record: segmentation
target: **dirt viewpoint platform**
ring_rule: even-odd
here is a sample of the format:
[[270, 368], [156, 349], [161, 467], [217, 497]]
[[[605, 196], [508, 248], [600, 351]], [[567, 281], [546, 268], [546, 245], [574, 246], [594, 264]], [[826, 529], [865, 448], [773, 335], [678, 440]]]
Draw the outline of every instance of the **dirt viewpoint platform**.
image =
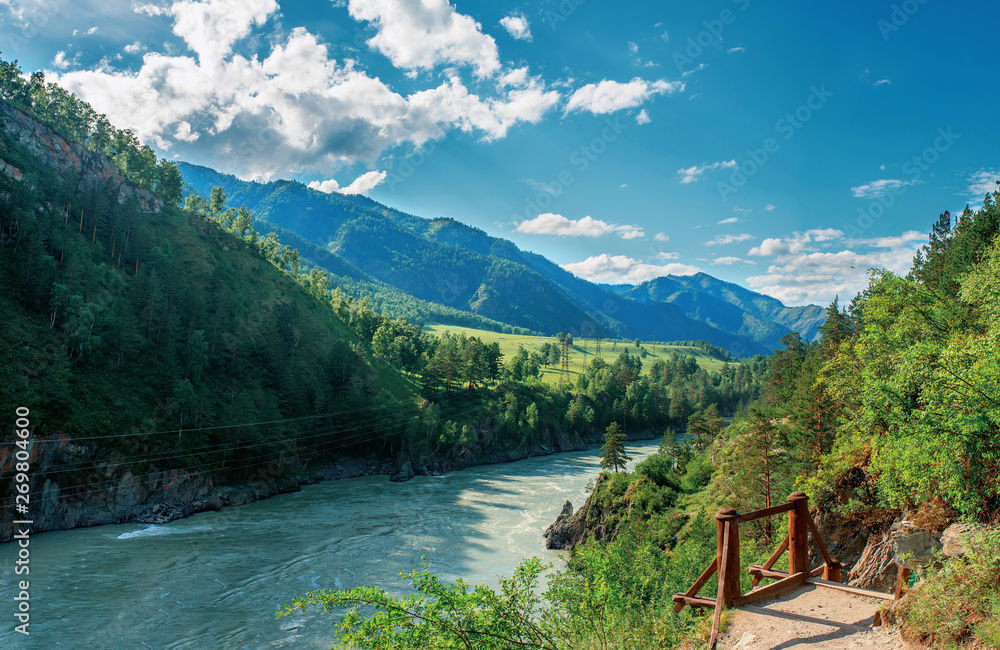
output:
[[891, 627], [872, 627], [875, 613], [887, 601], [853, 595], [811, 585], [807, 585], [781, 597], [742, 607], [733, 614], [733, 621], [726, 633], [720, 637], [718, 648], [728, 650], [783, 650], [793, 648], [824, 650], [845, 649], [900, 649], [908, 647]]

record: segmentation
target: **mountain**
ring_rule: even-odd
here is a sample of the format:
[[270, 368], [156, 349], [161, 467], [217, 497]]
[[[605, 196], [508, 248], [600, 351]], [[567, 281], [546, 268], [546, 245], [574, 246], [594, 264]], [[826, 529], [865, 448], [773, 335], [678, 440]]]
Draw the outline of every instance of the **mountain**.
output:
[[[410, 384], [385, 362], [364, 355], [361, 342], [330, 309], [270, 262], [253, 245], [225, 231], [216, 223], [173, 207], [158, 193], [131, 185], [114, 160], [0, 100], [0, 359], [0, 410], [30, 414], [33, 531], [124, 521], [156, 503], [201, 502], [200, 508], [216, 507], [204, 500], [215, 487], [232, 483], [261, 483], [260, 494], [294, 482], [285, 478], [306, 466], [343, 454], [390, 456], [399, 447], [408, 417], [416, 417], [418, 396]], [[0, 540], [11, 539], [10, 518], [0, 524]], [[3, 472], [12, 471], [13, 451], [3, 458]]]
[[723, 330], [740, 334], [776, 348], [781, 338], [790, 332], [797, 332], [809, 341], [819, 338], [819, 327], [825, 320], [826, 310], [817, 306], [787, 307], [775, 298], [754, 292], [736, 284], [723, 281], [703, 273], [690, 276], [668, 276], [655, 279], [634, 287], [619, 285], [613, 288], [628, 298], [645, 303], [670, 303], [675, 305], [691, 318], [708, 323]]
[[485, 319], [492, 329], [502, 324], [549, 334], [567, 330], [575, 335], [669, 340], [705, 340], [741, 356], [772, 351], [791, 327], [800, 327], [813, 338], [822, 308], [787, 308], [778, 301], [702, 274], [691, 279], [669, 278], [660, 289], [654, 286], [608, 288], [576, 277], [544, 257], [521, 249], [511, 242], [448, 218], [427, 219], [402, 212], [365, 197], [321, 193], [295, 181], [252, 182], [197, 165], [178, 163], [185, 180], [185, 192], [208, 196], [215, 185], [225, 188], [230, 206], [244, 205], [254, 213], [259, 230], [275, 229], [287, 244], [286, 234], [291, 236], [304, 259], [333, 273], [346, 292], [379, 297], [389, 288], [399, 293], [382, 306], [412, 301], [434, 320], [432, 304]]

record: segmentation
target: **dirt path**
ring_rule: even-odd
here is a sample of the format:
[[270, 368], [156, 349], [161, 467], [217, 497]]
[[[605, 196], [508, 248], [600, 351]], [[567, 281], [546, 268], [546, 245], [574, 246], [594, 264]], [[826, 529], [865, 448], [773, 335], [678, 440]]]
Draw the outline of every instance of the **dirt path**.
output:
[[739, 608], [727, 632], [721, 636], [718, 648], [728, 650], [781, 650], [796, 648], [813, 650], [868, 649], [903, 649], [908, 647], [893, 628], [885, 627], [872, 627], [875, 613], [887, 601], [857, 596], [812, 585], [807, 585], [782, 597]]

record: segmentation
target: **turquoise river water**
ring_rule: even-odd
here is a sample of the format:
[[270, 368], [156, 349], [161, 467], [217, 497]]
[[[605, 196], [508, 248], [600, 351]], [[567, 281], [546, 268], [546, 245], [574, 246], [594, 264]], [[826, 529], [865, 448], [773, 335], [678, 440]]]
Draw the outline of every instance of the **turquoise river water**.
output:
[[[391, 483], [386, 476], [362, 477], [305, 486], [302, 491], [216, 512], [203, 513], [164, 525], [112, 525], [45, 533], [30, 538], [30, 637], [15, 632], [14, 603], [16, 546], [0, 545], [0, 590], [4, 601], [0, 632], [0, 649], [107, 648], [117, 649], [330, 648], [335, 644], [329, 617], [315, 609], [276, 621], [275, 611], [310, 590], [373, 584], [401, 594], [406, 589], [398, 574], [419, 568], [424, 557], [443, 578], [496, 585], [496, 575], [509, 575], [522, 559], [535, 556], [561, 567], [560, 553], [545, 550], [542, 532], [556, 517], [566, 499], [581, 507], [586, 497], [586, 484], [599, 473], [598, 452], [594, 450], [533, 458], [514, 463], [469, 468], [439, 477], [417, 477], [407, 483]], [[633, 463], [656, 450], [657, 442], [628, 443]]]

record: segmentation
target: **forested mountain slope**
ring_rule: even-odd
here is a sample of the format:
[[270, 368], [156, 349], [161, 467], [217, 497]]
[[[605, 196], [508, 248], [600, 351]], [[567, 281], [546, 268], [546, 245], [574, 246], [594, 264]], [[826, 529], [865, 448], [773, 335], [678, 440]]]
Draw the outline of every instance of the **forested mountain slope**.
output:
[[[425, 219], [400, 212], [363, 197], [321, 193], [294, 182], [278, 181], [266, 184], [245, 181], [203, 167], [180, 163], [188, 191], [207, 196], [213, 186], [225, 187], [230, 204], [244, 204], [261, 220], [302, 237], [320, 248], [301, 248], [304, 258], [356, 283], [357, 295], [380, 295], [372, 279], [425, 302], [438, 304], [507, 324], [549, 334], [568, 330], [576, 335], [671, 340], [703, 340], [744, 355], [772, 351], [787, 330], [784, 325], [768, 326], [767, 318], [782, 316], [769, 304], [765, 310], [747, 296], [735, 307], [737, 318], [711, 320], [681, 301], [633, 299], [576, 277], [540, 255], [520, 250], [513, 244], [451, 219]], [[814, 323], [784, 319], [815, 331]], [[720, 293], [720, 300], [728, 301], [732, 291]]]
[[[34, 431], [31, 502], [38, 504], [36, 530], [69, 525], [67, 503], [88, 502], [100, 510], [87, 524], [122, 516], [124, 505], [164, 486], [162, 471], [223, 481], [275, 480], [289, 469], [332, 454], [394, 454], [409, 417], [416, 415], [417, 394], [387, 363], [370, 359], [356, 335], [290, 276], [267, 261], [254, 246], [222, 230], [217, 224], [173, 206], [181, 194], [154, 182], [136, 189], [120, 171], [121, 162], [103, 153], [92, 130], [68, 137], [62, 123], [45, 124], [0, 100], [0, 352], [0, 409], [7, 413], [28, 407]], [[138, 162], [127, 144], [117, 151], [133, 157], [132, 173], [138, 178], [170, 163]], [[12, 459], [8, 447], [0, 461], [7, 467]], [[86, 105], [70, 103], [71, 110], [83, 112]]]

